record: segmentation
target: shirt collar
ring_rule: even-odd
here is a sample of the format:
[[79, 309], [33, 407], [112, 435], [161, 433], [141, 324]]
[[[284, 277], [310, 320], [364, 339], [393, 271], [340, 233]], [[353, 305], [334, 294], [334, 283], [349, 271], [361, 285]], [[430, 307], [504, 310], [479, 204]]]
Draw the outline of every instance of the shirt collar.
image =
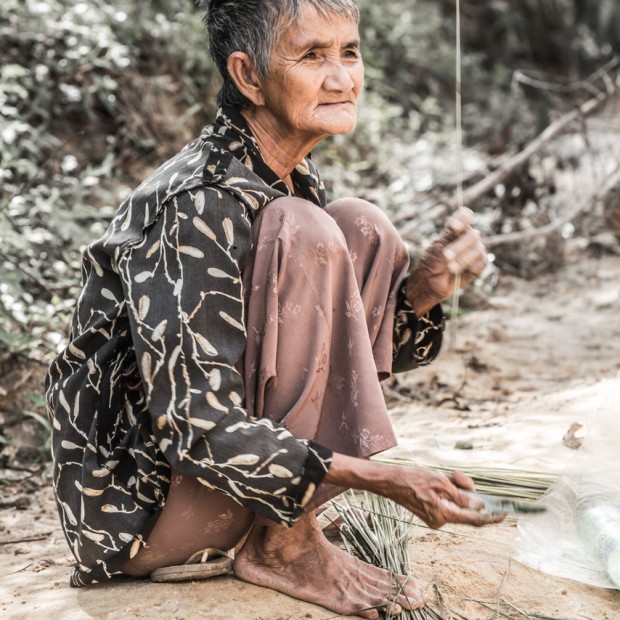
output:
[[[236, 159], [272, 189], [284, 195], [294, 195], [289, 188], [264, 161], [260, 152], [257, 142], [244, 118], [238, 109], [231, 107], [225, 107], [218, 110], [215, 123], [209, 127], [208, 140], [213, 144], [214, 165], [206, 168], [214, 171], [218, 169], [222, 172], [229, 166], [231, 156]], [[326, 204], [325, 189], [316, 170], [308, 154], [294, 169], [291, 176], [297, 194], [322, 207]]]

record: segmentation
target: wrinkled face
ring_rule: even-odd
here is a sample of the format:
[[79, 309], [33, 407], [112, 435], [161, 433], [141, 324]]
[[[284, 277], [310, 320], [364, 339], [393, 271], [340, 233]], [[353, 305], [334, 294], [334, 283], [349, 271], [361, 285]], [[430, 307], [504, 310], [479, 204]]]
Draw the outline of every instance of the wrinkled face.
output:
[[266, 109], [281, 131], [306, 138], [347, 133], [355, 128], [357, 113], [357, 100], [363, 88], [364, 69], [360, 51], [360, 41], [357, 23], [346, 17], [337, 15], [321, 16], [313, 7], [305, 7], [294, 24], [281, 37], [272, 55], [269, 77], [261, 83]]

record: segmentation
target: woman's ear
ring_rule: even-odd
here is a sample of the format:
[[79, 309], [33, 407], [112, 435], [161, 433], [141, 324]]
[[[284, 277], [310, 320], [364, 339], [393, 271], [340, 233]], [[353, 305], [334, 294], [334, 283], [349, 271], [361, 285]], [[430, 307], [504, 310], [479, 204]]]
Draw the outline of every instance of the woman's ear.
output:
[[232, 53], [228, 58], [227, 63], [228, 74], [235, 84], [238, 90], [251, 102], [256, 106], [260, 106], [264, 104], [264, 98], [259, 80], [251, 60], [248, 55], [244, 52], [237, 51]]

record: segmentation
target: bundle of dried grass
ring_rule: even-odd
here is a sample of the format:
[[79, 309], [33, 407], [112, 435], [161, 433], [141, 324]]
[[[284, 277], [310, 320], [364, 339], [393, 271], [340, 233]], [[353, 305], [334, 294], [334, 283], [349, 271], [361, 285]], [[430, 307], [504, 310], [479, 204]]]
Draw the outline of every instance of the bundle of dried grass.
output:
[[468, 475], [473, 479], [477, 491], [484, 494], [501, 496], [517, 500], [538, 500], [556, 480], [558, 475], [534, 471], [492, 467], [478, 467], [474, 468], [424, 465], [405, 459], [390, 459], [376, 458], [377, 462], [415, 467], [420, 467], [446, 473], [450, 473], [457, 469]]
[[[350, 491], [340, 496], [333, 504], [342, 521], [339, 530], [344, 545], [348, 552], [371, 564], [382, 567], [397, 575], [409, 575], [408, 550], [409, 532], [415, 518], [409, 511], [392, 501], [369, 493], [359, 494]], [[535, 500], [541, 497], [557, 477], [552, 474], [520, 470], [496, 468], [458, 468], [473, 478], [479, 492], [489, 495], [497, 495], [518, 500]], [[463, 615], [447, 608], [439, 590], [435, 587], [440, 611], [428, 604], [419, 610], [402, 612], [398, 617], [403, 620], [448, 620], [456, 618], [467, 620]], [[410, 460], [377, 458], [381, 462], [418, 467], [422, 466]], [[450, 467], [424, 466], [430, 469], [449, 473], [455, 469]], [[388, 615], [388, 620], [394, 616]]]
[[[383, 568], [396, 575], [409, 575], [408, 547], [409, 530], [415, 517], [409, 511], [392, 501], [382, 497], [367, 493], [357, 495], [350, 491], [339, 497], [334, 506], [343, 522], [339, 527], [344, 545], [348, 552], [359, 557], [369, 563]], [[449, 620], [427, 604], [423, 608], [411, 611], [405, 609], [397, 618], [404, 620]], [[396, 617], [388, 613], [386, 616], [387, 620]]]

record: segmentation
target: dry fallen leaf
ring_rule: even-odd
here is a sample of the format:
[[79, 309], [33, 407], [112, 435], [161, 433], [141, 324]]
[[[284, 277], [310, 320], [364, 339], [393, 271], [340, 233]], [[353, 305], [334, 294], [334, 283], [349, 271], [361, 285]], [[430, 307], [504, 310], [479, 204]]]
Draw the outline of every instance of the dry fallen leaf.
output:
[[578, 423], [573, 423], [565, 434], [562, 440], [564, 445], [571, 449], [578, 449], [582, 445], [584, 437], [584, 433], [582, 432], [584, 428], [582, 424]]

